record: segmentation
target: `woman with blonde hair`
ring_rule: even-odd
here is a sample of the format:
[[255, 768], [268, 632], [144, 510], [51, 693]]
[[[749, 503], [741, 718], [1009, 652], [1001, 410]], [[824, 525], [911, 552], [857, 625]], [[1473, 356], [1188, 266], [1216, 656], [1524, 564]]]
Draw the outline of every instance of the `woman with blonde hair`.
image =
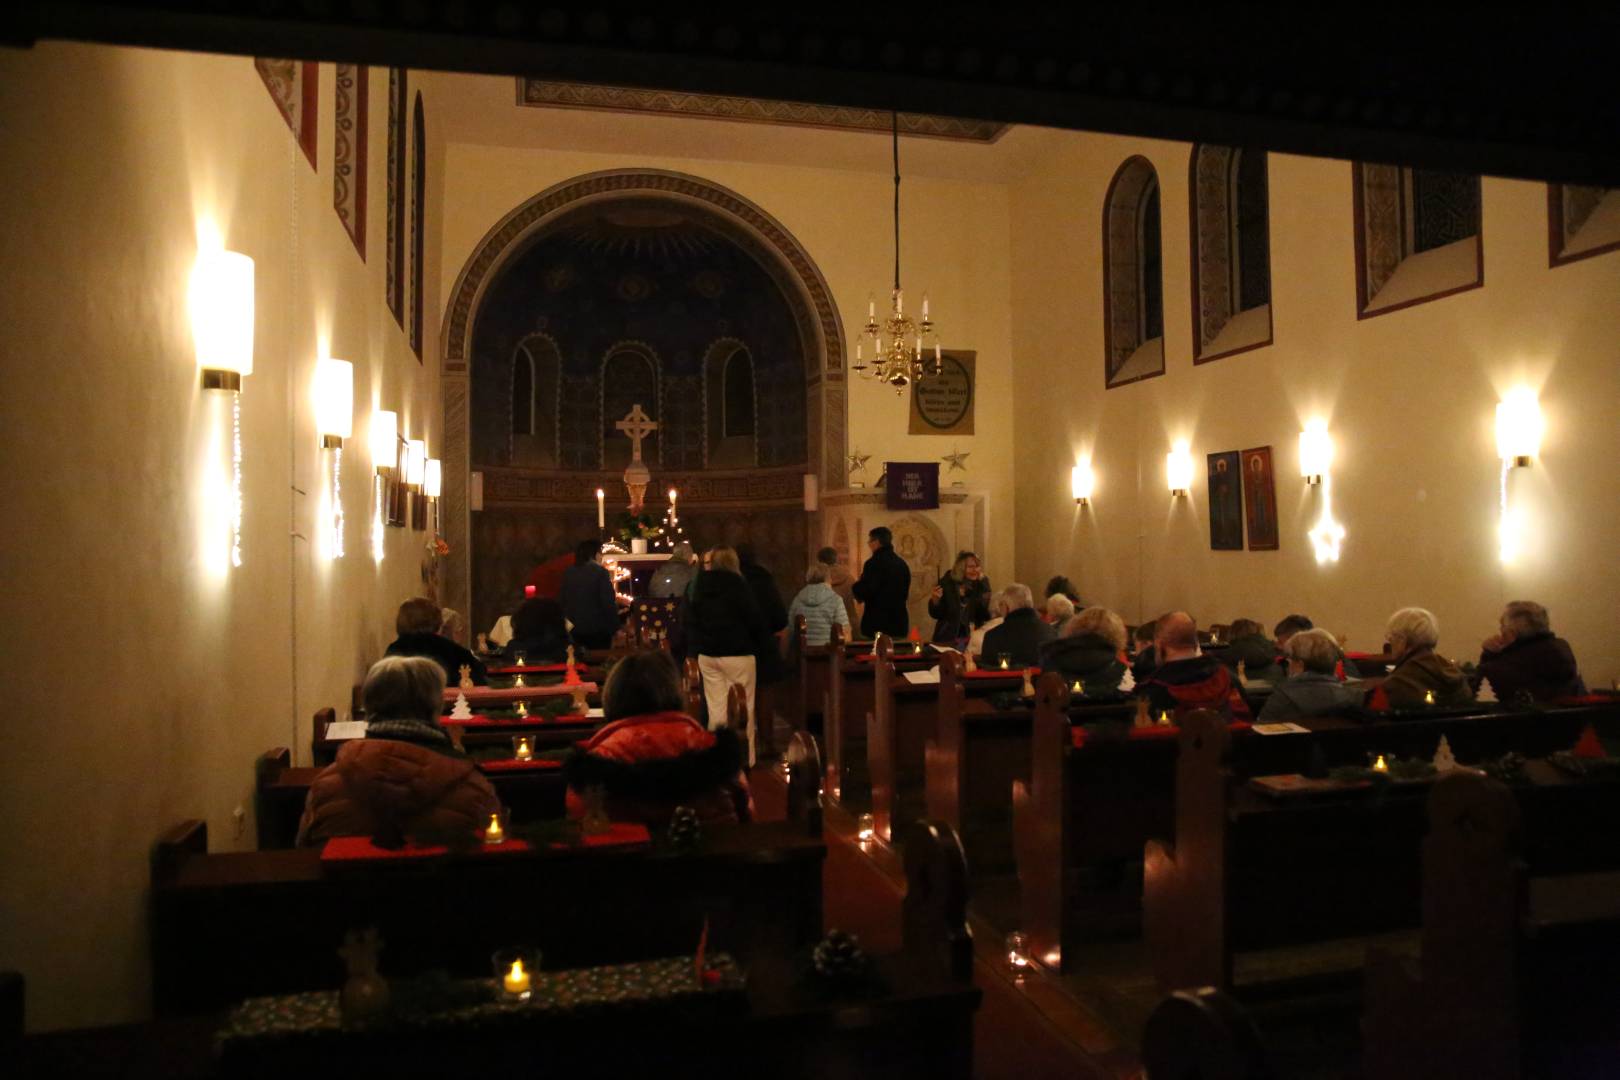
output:
[[739, 558], [735, 549], [719, 545], [706, 554], [707, 567], [693, 579], [691, 597], [685, 613], [688, 652], [698, 655], [710, 730], [716, 730], [727, 725], [727, 698], [731, 685], [743, 685], [747, 698], [747, 719], [748, 766], [756, 763], [755, 702], [758, 670], [756, 658], [762, 649], [775, 647], [752, 588], [742, 576]]
[[959, 552], [951, 569], [941, 576], [928, 601], [928, 613], [936, 620], [932, 641], [960, 648], [970, 636], [973, 629], [989, 620], [990, 585], [982, 570], [982, 565], [975, 552], [964, 550]]
[[1084, 608], [1061, 626], [1062, 636], [1043, 645], [1041, 652], [1042, 671], [1057, 671], [1067, 682], [1081, 681], [1088, 696], [1111, 692], [1117, 689], [1126, 669], [1123, 656], [1127, 638], [1124, 623], [1119, 615], [1101, 606]]

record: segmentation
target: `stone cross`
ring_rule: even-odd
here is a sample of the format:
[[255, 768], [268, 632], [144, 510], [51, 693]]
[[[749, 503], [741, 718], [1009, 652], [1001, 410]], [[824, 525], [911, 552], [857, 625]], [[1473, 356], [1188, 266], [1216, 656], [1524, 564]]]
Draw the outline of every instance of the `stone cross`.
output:
[[636, 403], [625, 417], [613, 426], [633, 441], [633, 461], [642, 461], [642, 440], [658, 430], [659, 424], [648, 417], [644, 412], [640, 404]]

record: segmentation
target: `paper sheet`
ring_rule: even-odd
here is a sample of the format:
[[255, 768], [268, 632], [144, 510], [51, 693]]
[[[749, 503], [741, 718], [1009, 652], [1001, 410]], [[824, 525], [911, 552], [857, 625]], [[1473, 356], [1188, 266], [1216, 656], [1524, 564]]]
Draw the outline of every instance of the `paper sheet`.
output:
[[940, 670], [936, 667], [923, 670], [916, 670], [904, 672], [904, 678], [914, 684], [936, 684], [940, 682]]
[[1257, 723], [1252, 726], [1253, 732], [1263, 735], [1273, 735], [1295, 733], [1309, 734], [1310, 730], [1297, 724], [1289, 722], [1274, 722], [1272, 723]]
[[330, 724], [326, 730], [326, 739], [331, 740], [347, 740], [364, 738], [369, 724], [365, 721], [354, 721], [337, 721]]

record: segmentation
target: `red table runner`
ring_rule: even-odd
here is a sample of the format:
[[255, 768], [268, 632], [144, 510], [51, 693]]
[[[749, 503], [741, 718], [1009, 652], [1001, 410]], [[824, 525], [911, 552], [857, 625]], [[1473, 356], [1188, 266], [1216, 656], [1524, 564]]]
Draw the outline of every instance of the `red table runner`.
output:
[[562, 761], [554, 758], [532, 758], [527, 760], [509, 759], [495, 759], [478, 762], [476, 767], [485, 772], [514, 772], [559, 770], [562, 766]]
[[[1128, 739], [1172, 739], [1179, 736], [1180, 728], [1176, 725], [1163, 726], [1155, 724], [1150, 726], [1140, 727], [1134, 725], [1129, 728]], [[1072, 746], [1077, 749], [1083, 747], [1086, 741], [1086, 732], [1082, 726], [1074, 726], [1071, 732]], [[1234, 733], [1249, 730], [1253, 723], [1246, 721], [1237, 721], [1229, 724], [1229, 731]]]
[[[329, 839], [322, 849], [321, 860], [323, 864], [336, 864], [366, 861], [403, 861], [431, 859], [446, 856], [451, 850], [445, 845], [417, 845], [409, 843], [397, 849], [380, 848], [366, 836], [346, 836]], [[582, 835], [581, 842], [585, 848], [598, 848], [647, 845], [651, 843], [651, 834], [645, 825], [633, 823], [613, 823], [605, 833]], [[500, 844], [479, 844], [465, 853], [473, 857], [534, 851], [528, 841], [510, 838]], [[556, 843], [550, 846], [559, 850], [568, 848], [568, 844]]]
[[500, 675], [531, 674], [546, 674], [565, 673], [567, 669], [567, 663], [558, 663], [542, 665], [512, 665], [486, 668], [489, 674]]
[[551, 716], [541, 713], [537, 713], [528, 717], [494, 718], [482, 715], [475, 715], [468, 719], [459, 720], [448, 716], [440, 717], [440, 725], [446, 727], [456, 726], [467, 728], [513, 727], [530, 727], [547, 724], [584, 723], [590, 719], [587, 715], [570, 713]]
[[[1005, 670], [997, 668], [980, 668], [974, 671], [961, 673], [963, 679], [1022, 679], [1024, 668], [1012, 668]], [[1038, 678], [1041, 673], [1041, 668], [1035, 667], [1030, 669], [1031, 679]]]

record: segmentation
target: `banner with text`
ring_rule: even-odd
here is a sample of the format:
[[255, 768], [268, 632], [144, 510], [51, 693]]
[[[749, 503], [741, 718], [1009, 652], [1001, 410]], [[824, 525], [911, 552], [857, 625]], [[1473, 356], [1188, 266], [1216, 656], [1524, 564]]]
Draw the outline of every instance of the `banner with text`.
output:
[[937, 509], [939, 505], [939, 464], [935, 462], [918, 463], [890, 462], [886, 464], [887, 508], [891, 510], [928, 510]]
[[941, 354], [941, 373], [937, 376], [930, 376], [912, 387], [908, 434], [974, 435], [975, 373], [976, 352], [969, 350], [943, 350]]

